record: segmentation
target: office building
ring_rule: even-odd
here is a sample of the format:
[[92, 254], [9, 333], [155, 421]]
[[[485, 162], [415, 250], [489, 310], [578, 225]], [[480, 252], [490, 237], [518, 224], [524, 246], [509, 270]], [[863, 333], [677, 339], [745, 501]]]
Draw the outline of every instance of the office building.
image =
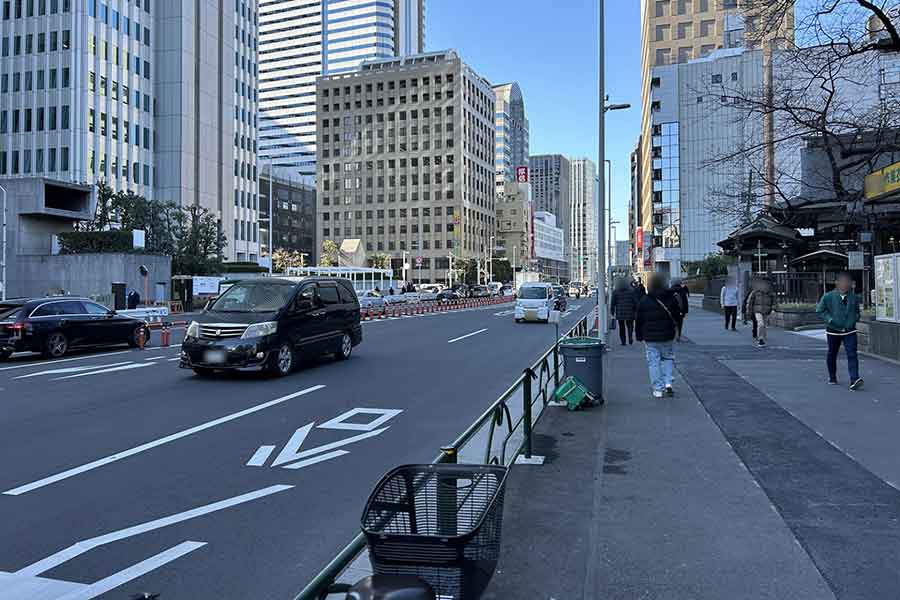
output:
[[533, 268], [542, 275], [540, 280], [557, 283], [567, 282], [567, 268], [564, 230], [558, 226], [555, 215], [545, 211], [533, 211]]
[[613, 260], [611, 266], [631, 268], [630, 251], [630, 244], [629, 240], [615, 240], [615, 251], [613, 255]]
[[503, 194], [498, 193], [495, 204], [496, 208], [497, 238], [497, 256], [508, 260], [514, 271], [521, 270], [529, 270], [532, 265], [532, 209], [530, 185], [526, 183], [510, 182], [505, 182]]
[[597, 265], [597, 243], [599, 223], [597, 214], [598, 198], [596, 181], [597, 172], [595, 163], [588, 159], [572, 159], [570, 163], [570, 205], [569, 242], [570, 276], [572, 280], [584, 283], [596, 281]]
[[291, 179], [277, 175], [271, 176], [264, 169], [259, 176], [259, 202], [260, 246], [261, 256], [269, 256], [269, 194], [271, 189], [273, 220], [272, 247], [277, 250], [290, 250], [304, 254], [305, 265], [316, 265], [315, 226], [316, 207], [315, 198], [315, 188], [300, 179]]
[[147, 198], [203, 207], [214, 213], [229, 239], [225, 254], [228, 260], [255, 260], [258, 256], [256, 165], [256, 3], [241, 1], [223, 11], [218, 2], [152, 2], [148, 0], [40, 0], [5, 3], [0, 28], [0, 177], [39, 177], [90, 185], [103, 181], [115, 190], [130, 190]]
[[494, 93], [489, 83], [463, 62], [454, 50], [366, 62], [359, 70], [320, 78], [317, 87], [317, 249], [326, 240], [362, 239], [366, 253], [388, 253], [398, 268], [406, 256], [414, 266], [412, 280], [441, 283], [447, 279], [451, 260], [472, 259], [483, 265], [489, 255], [491, 238], [495, 235], [494, 170]]
[[529, 124], [520, 87], [515, 82], [493, 86], [496, 97], [495, 119], [496, 133], [496, 193], [498, 198], [505, 192], [505, 182], [516, 181], [516, 168], [527, 167], [529, 159]]
[[[565, 156], [554, 154], [531, 156], [529, 160], [530, 168], [529, 177], [532, 189], [532, 202], [534, 211], [548, 212], [554, 215], [556, 219], [556, 225], [564, 231], [564, 247], [568, 250], [570, 246], [569, 234], [570, 220], [571, 195], [570, 178], [570, 162]], [[568, 279], [570, 256], [566, 255], [564, 259], [563, 278]]]
[[[683, 260], [696, 260], [717, 249], [714, 245], [707, 245], [711, 226], [728, 228], [726, 224], [712, 223], [701, 206], [709, 187], [692, 188], [689, 195], [682, 187], [682, 175], [691, 175], [686, 171], [699, 169], [696, 159], [700, 154], [692, 154], [690, 166], [681, 163], [680, 149], [694, 141], [682, 141], [682, 135], [695, 136], [693, 129], [679, 127], [679, 110], [695, 114], [699, 107], [688, 108], [688, 104], [704, 94], [698, 92], [724, 83], [742, 85], [745, 79], [755, 80], [761, 77], [762, 61], [755, 58], [762, 55], [759, 45], [769, 48], [768, 41], [793, 36], [793, 22], [783, 22], [783, 30], [767, 32], [762, 37], [756, 30], [760, 16], [748, 16], [741, 13], [738, 0], [644, 0], [641, 5], [642, 33], [642, 120], [639, 154], [641, 220], [638, 224], [643, 238], [639, 266], [640, 270], [657, 270], [680, 276]], [[703, 129], [707, 147], [715, 142], [716, 135], [733, 143], [740, 133], [734, 130], [735, 125], [717, 117], [728, 111], [713, 111], [709, 103], [716, 98], [708, 97], [697, 122]], [[745, 56], [727, 64], [717, 62], [733, 56]], [[712, 183], [708, 180], [694, 182], [701, 186]], [[726, 127], [726, 131], [716, 131], [713, 125]], [[760, 74], [749, 71], [758, 65]], [[683, 244], [688, 251], [682, 254]], [[694, 203], [686, 207], [683, 202]]]
[[271, 161], [275, 169], [293, 177], [316, 174], [316, 79], [321, 76], [348, 72], [357, 69], [364, 61], [424, 52], [425, 0], [385, 0], [378, 2], [367, 0], [269, 0], [260, 6], [260, 78], [259, 93], [260, 115], [260, 154], [264, 162]]

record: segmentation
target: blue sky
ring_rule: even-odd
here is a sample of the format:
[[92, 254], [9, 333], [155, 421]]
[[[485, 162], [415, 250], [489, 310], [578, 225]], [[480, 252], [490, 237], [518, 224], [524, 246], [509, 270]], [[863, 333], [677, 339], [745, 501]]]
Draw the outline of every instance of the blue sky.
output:
[[[467, 63], [493, 83], [517, 81], [523, 90], [530, 126], [532, 154], [558, 153], [573, 157], [597, 158], [597, 0], [426, 0], [426, 46], [429, 51], [455, 47]], [[613, 161], [613, 218], [622, 222], [617, 228], [617, 239], [624, 239], [627, 217], [629, 156], [640, 130], [640, 23], [639, 2], [632, 0], [606, 1], [606, 84], [611, 103], [631, 102], [633, 109], [607, 113], [606, 156]]]

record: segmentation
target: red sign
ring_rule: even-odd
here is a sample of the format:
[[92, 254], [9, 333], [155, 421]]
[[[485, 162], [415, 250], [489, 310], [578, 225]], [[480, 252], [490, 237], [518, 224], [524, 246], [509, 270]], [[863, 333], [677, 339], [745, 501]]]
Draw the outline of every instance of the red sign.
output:
[[418, 255], [415, 259], [415, 263], [416, 267], [421, 267], [423, 263], [423, 257], [419, 256]]
[[637, 227], [635, 232], [636, 248], [641, 249], [643, 248], [644, 241], [643, 236], [643, 227]]
[[526, 166], [520, 166], [516, 168], [516, 183], [529, 183], [529, 168]]

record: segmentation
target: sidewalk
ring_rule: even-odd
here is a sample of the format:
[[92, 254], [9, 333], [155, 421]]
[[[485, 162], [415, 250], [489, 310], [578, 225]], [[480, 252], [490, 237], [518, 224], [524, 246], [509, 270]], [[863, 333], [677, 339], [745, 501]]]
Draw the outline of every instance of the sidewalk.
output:
[[640, 345], [622, 349], [615, 338], [607, 365], [608, 401], [604, 408], [574, 413], [551, 408], [537, 428], [536, 453], [547, 455], [545, 466], [514, 466], [508, 482], [501, 562], [485, 598], [572, 599], [884, 599], [900, 597], [900, 462], [900, 393], [900, 366], [863, 357], [862, 371], [868, 390], [858, 393], [824, 384], [824, 341], [772, 329], [768, 349], [753, 348], [748, 330], [725, 332], [719, 315], [694, 309], [684, 328], [690, 342], [678, 345], [677, 397], [664, 400], [652, 400]]

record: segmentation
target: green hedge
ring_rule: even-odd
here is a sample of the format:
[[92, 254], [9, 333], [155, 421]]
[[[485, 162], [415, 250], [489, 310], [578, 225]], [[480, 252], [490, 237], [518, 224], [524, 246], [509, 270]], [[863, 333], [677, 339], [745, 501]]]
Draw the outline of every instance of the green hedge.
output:
[[268, 267], [262, 267], [254, 262], [227, 262], [222, 264], [221, 271], [224, 273], [253, 273], [251, 272], [261, 273], [268, 272]]
[[135, 253], [133, 246], [133, 236], [131, 231], [112, 230], [110, 231], [79, 231], [58, 234], [61, 254], [113, 253]]

